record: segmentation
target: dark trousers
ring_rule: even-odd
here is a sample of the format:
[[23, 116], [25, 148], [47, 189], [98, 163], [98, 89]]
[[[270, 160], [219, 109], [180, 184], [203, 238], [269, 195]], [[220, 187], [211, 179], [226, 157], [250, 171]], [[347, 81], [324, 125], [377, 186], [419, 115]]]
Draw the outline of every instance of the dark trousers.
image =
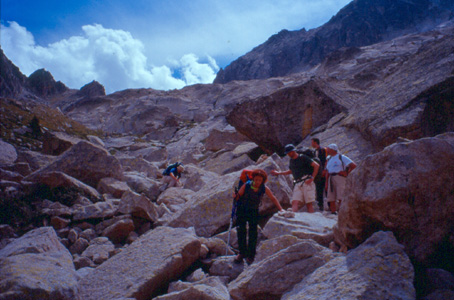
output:
[[315, 181], [316, 189], [316, 199], [318, 203], [320, 210], [323, 211], [324, 204], [323, 201], [324, 191], [326, 179], [323, 176], [319, 181], [318, 179], [316, 183]]
[[[258, 213], [253, 212], [253, 213], [245, 215], [242, 214], [237, 216], [237, 222], [236, 220], [237, 228], [237, 232], [239, 248], [240, 254], [244, 257], [254, 258], [256, 253], [257, 240], [258, 232]], [[246, 227], [247, 223], [249, 226], [248, 231]]]

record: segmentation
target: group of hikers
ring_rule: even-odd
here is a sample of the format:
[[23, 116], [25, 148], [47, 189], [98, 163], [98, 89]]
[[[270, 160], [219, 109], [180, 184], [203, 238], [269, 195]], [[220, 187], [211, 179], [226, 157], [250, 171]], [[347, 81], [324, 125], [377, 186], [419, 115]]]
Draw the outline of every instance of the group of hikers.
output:
[[[299, 150], [292, 144], [285, 145], [284, 152], [290, 159], [288, 170], [284, 171], [271, 170], [271, 176], [293, 175], [293, 190], [291, 200], [291, 209], [288, 209], [293, 213], [299, 211], [300, 207], [305, 205], [309, 214], [314, 212], [314, 204], [317, 200], [319, 208], [323, 212], [325, 195], [331, 213], [335, 215], [342, 202], [347, 176], [356, 168], [356, 164], [348, 157], [340, 153], [337, 144], [331, 144], [322, 149], [319, 138], [311, 138], [311, 149]], [[280, 213], [286, 213], [267, 185], [268, 174], [260, 168], [255, 170], [242, 170], [238, 186], [234, 194], [234, 207], [231, 218], [236, 217], [237, 232], [239, 249], [239, 253], [235, 258], [235, 262], [241, 263], [245, 258], [247, 263], [251, 264], [254, 260], [257, 242], [259, 214], [259, 206], [264, 193], [269, 197]], [[179, 185], [179, 179], [185, 168], [179, 162], [168, 167], [163, 173], [163, 184], [170, 187]], [[248, 223], [248, 231], [246, 225]]]

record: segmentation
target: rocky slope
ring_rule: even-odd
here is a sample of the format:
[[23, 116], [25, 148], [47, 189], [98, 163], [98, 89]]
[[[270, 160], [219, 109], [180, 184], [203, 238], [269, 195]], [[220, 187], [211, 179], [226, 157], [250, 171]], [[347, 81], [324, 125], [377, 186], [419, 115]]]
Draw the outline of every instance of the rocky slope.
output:
[[344, 47], [361, 47], [392, 39], [405, 34], [426, 31], [452, 18], [454, 10], [454, 2], [450, 0], [446, 1], [420, 0], [415, 1], [391, 0], [355, 0], [338, 12], [330, 21], [318, 28], [307, 31], [303, 29], [298, 31], [290, 31], [284, 30], [273, 36], [264, 43], [233, 62], [224, 69], [220, 70], [214, 82], [219, 83], [225, 83], [235, 80], [241, 80], [262, 79], [292, 74], [307, 70], [321, 62], [332, 53]]
[[[328, 55], [323, 61], [306, 72], [263, 80], [235, 81], [224, 84], [196, 85], [173, 91], [158, 91], [150, 89], [126, 90], [107, 95], [100, 83], [92, 82], [78, 90], [58, 89], [51, 75], [46, 73], [35, 87], [3, 56], [2, 75], [5, 97], [1, 98], [0, 185], [0, 299], [334, 299], [451, 299], [454, 293], [453, 227], [450, 221], [453, 191], [449, 172], [454, 166], [453, 133], [453, 115], [454, 25], [448, 22], [430, 31], [408, 35], [364, 47], [343, 48]], [[256, 261], [250, 266], [233, 263], [233, 256], [238, 250], [236, 230], [228, 231], [233, 189], [243, 168], [287, 170], [288, 158], [278, 156], [287, 142], [309, 146], [309, 138], [319, 136], [323, 145], [334, 142], [359, 164], [348, 179], [346, 196], [338, 216], [323, 212], [308, 214], [304, 208], [292, 218], [280, 215], [268, 197], [263, 198]], [[165, 165], [177, 159], [186, 165], [181, 187], [163, 190], [160, 182]], [[270, 176], [267, 184], [285, 209], [290, 206], [292, 184], [290, 178]]]

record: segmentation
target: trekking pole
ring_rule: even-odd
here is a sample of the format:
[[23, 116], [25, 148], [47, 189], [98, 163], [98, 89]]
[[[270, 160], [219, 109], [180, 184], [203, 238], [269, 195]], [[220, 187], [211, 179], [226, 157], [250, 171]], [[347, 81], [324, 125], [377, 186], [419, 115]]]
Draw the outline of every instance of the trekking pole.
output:
[[239, 189], [235, 188], [235, 196], [233, 200], [232, 210], [229, 227], [228, 232], [228, 236], [226, 248], [226, 252], [225, 255], [229, 254], [228, 253], [230, 240], [231, 230], [233, 225], [233, 221], [236, 211], [237, 203], [236, 198], [237, 192], [238, 194], [238, 190]]

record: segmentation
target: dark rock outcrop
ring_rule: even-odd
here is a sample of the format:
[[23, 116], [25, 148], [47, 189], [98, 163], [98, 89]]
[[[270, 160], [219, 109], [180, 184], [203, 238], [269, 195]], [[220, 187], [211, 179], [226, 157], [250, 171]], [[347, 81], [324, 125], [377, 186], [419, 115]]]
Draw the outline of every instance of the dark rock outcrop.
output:
[[61, 94], [69, 89], [60, 81], [56, 82], [50, 72], [42, 69], [37, 70], [29, 76], [27, 81], [30, 88], [35, 94], [39, 96], [44, 97], [52, 96], [56, 94]]
[[27, 77], [21, 73], [18, 67], [17, 67], [6, 57], [1, 48], [0, 49], [0, 97], [8, 97], [13, 98], [21, 94], [26, 86], [27, 82]]
[[98, 82], [94, 80], [93, 81], [83, 86], [77, 93], [77, 95], [82, 96], [89, 97], [104, 96], [106, 95], [104, 86], [102, 85]]
[[263, 44], [255, 48], [250, 52], [241, 57], [219, 72], [214, 83], [225, 83], [235, 80], [261, 79], [286, 75], [308, 69], [323, 61], [329, 54], [343, 47], [357, 47], [369, 45], [394, 38], [405, 34], [426, 31], [453, 17], [454, 6], [453, 1], [443, 1], [419, 0], [415, 1], [391, 0], [356, 0], [347, 5], [334, 16], [329, 22], [318, 28], [308, 31], [304, 29], [297, 31], [291, 31], [283, 30], [270, 38]]
[[297, 144], [313, 131], [312, 130], [326, 123], [334, 116], [341, 112], [344, 108], [336, 103], [329, 97], [324, 92], [315, 81], [309, 81], [303, 85], [292, 88], [282, 89], [271, 95], [247, 101], [237, 105], [226, 117], [227, 121], [235, 127], [239, 132], [248, 137], [264, 149], [282, 154], [282, 150], [285, 145], [291, 143]]

